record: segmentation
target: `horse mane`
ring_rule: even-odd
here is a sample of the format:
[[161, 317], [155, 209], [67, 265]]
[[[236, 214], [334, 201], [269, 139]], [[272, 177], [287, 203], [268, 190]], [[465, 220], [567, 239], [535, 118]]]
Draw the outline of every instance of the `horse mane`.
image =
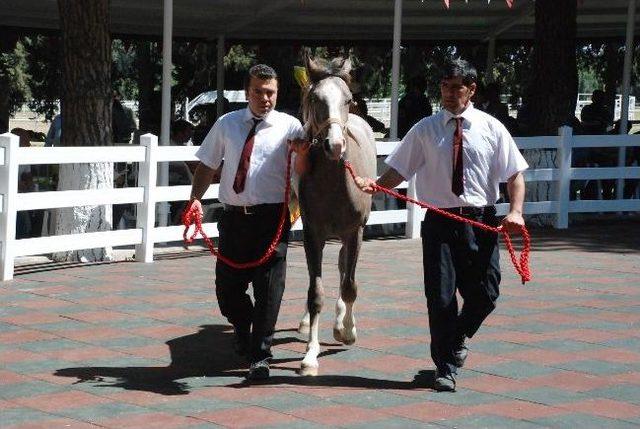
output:
[[349, 73], [351, 69], [351, 61], [347, 58], [336, 57], [329, 61], [322, 58], [317, 58], [313, 59], [309, 57], [305, 58], [306, 67], [308, 71], [311, 82], [316, 83], [325, 78], [330, 76], [334, 76], [340, 78], [348, 85], [351, 83], [351, 77]]

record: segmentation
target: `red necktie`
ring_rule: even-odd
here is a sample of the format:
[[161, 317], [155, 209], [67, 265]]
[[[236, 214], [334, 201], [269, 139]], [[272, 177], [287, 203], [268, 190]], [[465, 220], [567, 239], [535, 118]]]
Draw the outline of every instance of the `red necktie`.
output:
[[234, 191], [238, 194], [244, 191], [246, 179], [250, 163], [250, 159], [254, 144], [255, 131], [257, 126], [263, 119], [252, 118], [254, 123], [247, 136], [245, 141], [238, 165], [233, 186]]
[[456, 122], [456, 128], [453, 139], [453, 164], [452, 185], [451, 189], [454, 194], [458, 196], [463, 195], [463, 139], [462, 126], [463, 118], [454, 118]]

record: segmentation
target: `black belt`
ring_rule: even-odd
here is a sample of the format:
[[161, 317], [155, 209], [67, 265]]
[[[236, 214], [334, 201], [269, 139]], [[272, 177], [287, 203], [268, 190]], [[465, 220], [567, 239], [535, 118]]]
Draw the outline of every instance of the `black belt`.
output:
[[496, 214], [496, 210], [495, 206], [476, 207], [472, 206], [460, 206], [462, 207], [457, 207], [441, 208], [441, 210], [454, 214], [462, 216], [473, 216], [494, 215]]
[[240, 206], [225, 204], [223, 204], [223, 209], [227, 212], [231, 212], [245, 215], [249, 215], [256, 214], [261, 212], [272, 211], [277, 209], [281, 209], [283, 203], [264, 203], [266, 204], [261, 204], [246, 206]]

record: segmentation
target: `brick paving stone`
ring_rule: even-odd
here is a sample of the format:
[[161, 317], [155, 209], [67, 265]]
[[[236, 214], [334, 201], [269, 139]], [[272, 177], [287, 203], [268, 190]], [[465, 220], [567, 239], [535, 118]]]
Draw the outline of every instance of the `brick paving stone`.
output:
[[359, 407], [348, 405], [337, 404], [328, 406], [317, 406], [309, 408], [302, 408], [287, 411], [291, 414], [303, 420], [311, 421], [316, 423], [330, 426], [345, 425], [352, 423], [372, 422], [388, 418], [387, 414], [368, 408]]
[[539, 424], [545, 427], [562, 428], [598, 429], [637, 429], [638, 425], [633, 423], [620, 420], [604, 418], [592, 415], [577, 413], [567, 414], [559, 416], [544, 417], [532, 419], [532, 422]]
[[488, 415], [476, 415], [457, 419], [448, 420], [445, 427], [472, 429], [541, 429], [546, 427], [536, 423], [507, 417]]
[[251, 406], [239, 408], [218, 410], [197, 414], [193, 416], [198, 419], [208, 421], [222, 426], [238, 428], [253, 427], [258, 427], [262, 425], [282, 425], [295, 422], [299, 420], [294, 416], [258, 407]]

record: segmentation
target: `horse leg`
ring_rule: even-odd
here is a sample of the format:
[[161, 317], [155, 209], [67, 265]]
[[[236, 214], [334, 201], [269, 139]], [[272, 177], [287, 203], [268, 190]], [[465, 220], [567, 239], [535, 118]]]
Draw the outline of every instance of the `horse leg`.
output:
[[302, 334], [303, 335], [307, 335], [309, 334], [310, 326], [310, 314], [308, 310], [308, 306], [306, 304], [305, 307], [305, 312], [301, 320], [300, 321], [298, 329], [298, 333]]
[[357, 338], [353, 308], [357, 295], [357, 284], [355, 280], [355, 271], [361, 245], [363, 229], [361, 226], [357, 231], [342, 239], [343, 244], [340, 253], [339, 267], [340, 271], [340, 295], [336, 303], [336, 317], [334, 327], [334, 339], [347, 345], [353, 344]]
[[317, 375], [319, 366], [317, 357], [320, 351], [319, 338], [318, 339], [319, 317], [323, 303], [324, 293], [321, 276], [322, 262], [322, 251], [324, 246], [324, 242], [318, 240], [310, 233], [306, 234], [304, 243], [310, 280], [307, 301], [307, 310], [309, 314], [310, 325], [308, 342], [305, 356], [301, 362], [300, 375]]

